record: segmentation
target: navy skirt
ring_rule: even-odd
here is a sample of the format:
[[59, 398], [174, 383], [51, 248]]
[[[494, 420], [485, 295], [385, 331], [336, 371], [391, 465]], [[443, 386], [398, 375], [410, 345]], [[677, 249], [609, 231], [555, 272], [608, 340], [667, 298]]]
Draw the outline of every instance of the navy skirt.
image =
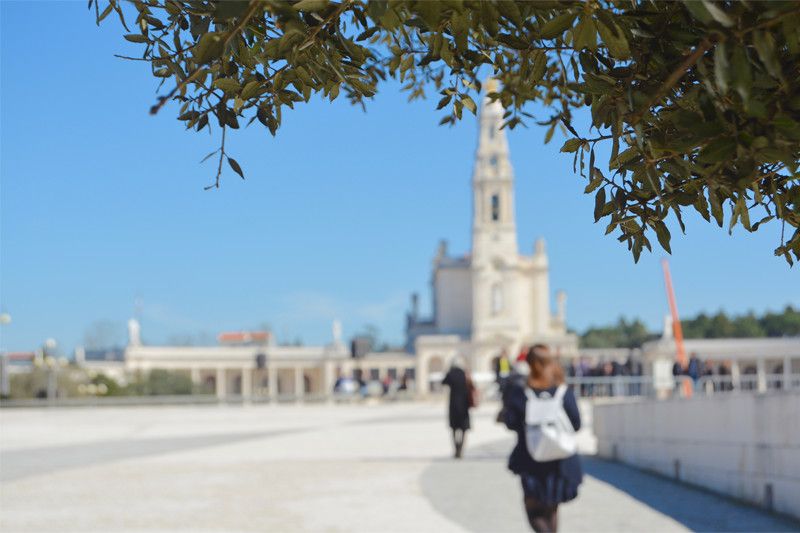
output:
[[557, 474], [543, 476], [523, 472], [519, 474], [523, 490], [525, 497], [533, 498], [541, 504], [547, 506], [554, 506], [575, 499], [578, 494], [578, 484], [574, 483], [570, 479]]

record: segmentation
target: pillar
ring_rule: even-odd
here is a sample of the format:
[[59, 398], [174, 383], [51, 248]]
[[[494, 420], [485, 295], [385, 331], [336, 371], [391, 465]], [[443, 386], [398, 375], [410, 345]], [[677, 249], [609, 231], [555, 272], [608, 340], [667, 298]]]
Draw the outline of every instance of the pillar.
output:
[[227, 386], [226, 377], [226, 373], [224, 368], [217, 368], [216, 371], [216, 381], [215, 379], [216, 396], [221, 399], [226, 396], [226, 384]]
[[304, 394], [304, 386], [303, 371], [302, 367], [294, 367], [294, 391], [295, 399], [299, 401], [303, 398]]
[[418, 395], [425, 396], [430, 392], [428, 373], [428, 358], [425, 356], [417, 356], [417, 363], [415, 375], [415, 386]]
[[252, 383], [252, 370], [246, 367], [241, 370], [242, 381], [241, 379], [241, 387], [242, 397], [248, 399], [252, 397], [253, 388]]
[[756, 362], [757, 370], [757, 389], [759, 393], [766, 392], [767, 388], [766, 368], [764, 356], [758, 358]]
[[741, 374], [739, 365], [738, 361], [733, 361], [731, 365], [731, 375], [732, 385], [734, 390], [741, 390]]
[[787, 354], [784, 358], [783, 363], [782, 390], [790, 390], [792, 387], [791, 373], [792, 371], [792, 360]]
[[201, 380], [200, 369], [196, 367], [192, 367], [190, 371], [191, 376], [191, 380], [194, 385], [197, 386], [201, 384]]
[[335, 382], [334, 369], [333, 362], [329, 360], [324, 362], [322, 372], [323, 373], [322, 380], [322, 395], [327, 399], [332, 399], [333, 386]]
[[277, 401], [278, 395], [278, 368], [269, 364], [268, 369], [268, 394], [271, 402]]

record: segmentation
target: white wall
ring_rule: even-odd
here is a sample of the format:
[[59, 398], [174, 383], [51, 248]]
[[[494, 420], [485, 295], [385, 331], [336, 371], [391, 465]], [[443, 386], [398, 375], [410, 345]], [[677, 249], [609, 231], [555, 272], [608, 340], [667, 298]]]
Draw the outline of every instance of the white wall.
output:
[[644, 400], [595, 405], [593, 425], [598, 441], [598, 454], [735, 497], [800, 519], [800, 391], [786, 393], [750, 394], [725, 394], [687, 399]]
[[468, 335], [472, 325], [472, 276], [470, 268], [442, 268], [436, 271], [436, 304], [437, 308], [436, 325], [440, 333], [450, 334], [451, 333]]

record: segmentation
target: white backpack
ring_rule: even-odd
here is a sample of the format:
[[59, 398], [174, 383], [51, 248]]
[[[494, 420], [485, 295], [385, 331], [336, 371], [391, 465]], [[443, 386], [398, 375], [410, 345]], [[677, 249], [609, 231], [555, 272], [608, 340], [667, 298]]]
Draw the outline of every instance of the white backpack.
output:
[[544, 392], [538, 397], [529, 387], [525, 388], [527, 399], [525, 416], [526, 428], [526, 444], [528, 452], [535, 461], [544, 462], [567, 458], [575, 454], [577, 450], [577, 444], [575, 431], [563, 406], [563, 399], [567, 389], [566, 384], [561, 384], [557, 389], [554, 396], [550, 396], [548, 392]]

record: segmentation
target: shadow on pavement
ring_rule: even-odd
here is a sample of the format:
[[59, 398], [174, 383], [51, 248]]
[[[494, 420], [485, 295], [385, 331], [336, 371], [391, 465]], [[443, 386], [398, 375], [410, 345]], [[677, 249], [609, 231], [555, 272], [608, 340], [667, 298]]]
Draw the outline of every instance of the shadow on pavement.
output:
[[751, 532], [758, 531], [800, 531], [800, 524], [771, 514], [751, 506], [657, 475], [646, 472], [624, 464], [587, 456], [583, 456], [582, 460], [585, 473], [624, 492], [651, 508], [672, 518], [689, 529], [697, 531]]

